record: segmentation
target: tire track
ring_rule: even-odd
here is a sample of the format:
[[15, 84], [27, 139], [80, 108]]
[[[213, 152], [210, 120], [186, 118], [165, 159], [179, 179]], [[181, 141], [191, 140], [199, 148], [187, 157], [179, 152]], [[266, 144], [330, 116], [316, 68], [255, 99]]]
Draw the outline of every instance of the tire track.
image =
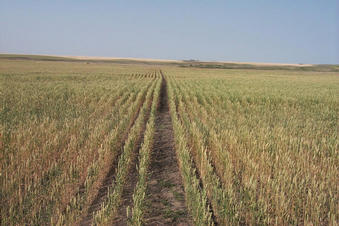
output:
[[146, 210], [145, 220], [147, 225], [192, 225], [191, 218], [188, 214], [188, 212], [185, 201], [185, 195], [175, 150], [173, 127], [169, 110], [167, 88], [167, 82], [162, 74], [162, 81], [159, 100], [159, 106], [155, 123], [155, 127], [154, 144], [151, 157], [150, 170], [150, 176], [147, 187]]

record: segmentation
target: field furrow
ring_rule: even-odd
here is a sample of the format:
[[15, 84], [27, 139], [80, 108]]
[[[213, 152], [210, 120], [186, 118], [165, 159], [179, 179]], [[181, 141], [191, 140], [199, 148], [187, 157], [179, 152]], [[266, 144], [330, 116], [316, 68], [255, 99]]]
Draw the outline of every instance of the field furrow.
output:
[[175, 224], [179, 223], [190, 225], [191, 223], [186, 208], [184, 191], [174, 147], [173, 127], [172, 126], [168, 103], [167, 83], [161, 71], [162, 78], [158, 109], [156, 113], [154, 132], [154, 140], [152, 152], [149, 158], [150, 175], [149, 175], [147, 183], [147, 190], [145, 203], [143, 213], [144, 218], [141, 222], [152, 225], [157, 225]]

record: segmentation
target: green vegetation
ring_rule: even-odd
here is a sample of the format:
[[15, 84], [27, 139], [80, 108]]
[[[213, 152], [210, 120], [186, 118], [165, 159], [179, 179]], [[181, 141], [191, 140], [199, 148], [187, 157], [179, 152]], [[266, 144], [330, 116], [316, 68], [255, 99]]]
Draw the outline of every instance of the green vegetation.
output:
[[[336, 225], [339, 220], [338, 210], [339, 122], [339, 86], [338, 65], [317, 65], [309, 67], [239, 67], [235, 69], [225, 69], [227, 65], [215, 67], [201, 62], [163, 63], [112, 62], [72, 60], [56, 57], [0, 55], [0, 222], [4, 225], [74, 225], [82, 223], [103, 225], [114, 224], [120, 208], [126, 208], [128, 218], [125, 222], [131, 225], [147, 225], [146, 207], [147, 191], [157, 117], [162, 84], [167, 84], [169, 109], [173, 126], [175, 150], [185, 194], [172, 193], [177, 201], [185, 200], [190, 217], [195, 225], [290, 225]], [[131, 170], [137, 166], [136, 186], [131, 200], [133, 206], [122, 207], [123, 192], [127, 185]], [[164, 218], [179, 219], [187, 212], [168, 208], [164, 212]], [[170, 190], [173, 185], [168, 180], [160, 180], [158, 185]], [[105, 195], [99, 200], [100, 193]]]
[[335, 225], [338, 220], [338, 163], [339, 133], [338, 119], [339, 111], [339, 76], [333, 73], [273, 71], [206, 70], [199, 70], [170, 68], [166, 71], [169, 76], [172, 102], [173, 115], [175, 127], [179, 124], [183, 131], [177, 138], [178, 142], [186, 143], [180, 148], [189, 150], [209, 200], [217, 221], [222, 224], [276, 224], [280, 225], [295, 224]]
[[149, 114], [149, 109], [152, 103], [151, 101], [152, 93], [154, 86], [148, 90], [144, 104], [138, 117], [128, 135], [128, 137], [118, 163], [118, 168], [116, 173], [115, 180], [112, 186], [113, 190], [108, 192], [107, 198], [109, 199], [104, 203], [101, 209], [95, 216], [95, 223], [100, 225], [108, 223], [112, 217], [117, 212], [122, 194], [125, 182], [128, 176], [129, 169], [134, 166], [132, 164], [136, 156], [135, 150], [141, 137], [140, 138], [144, 126], [146, 122], [147, 114]]
[[40, 224], [60, 222], [69, 223], [79, 221], [95, 197], [112, 163], [116, 161], [120, 154], [121, 147], [130, 129], [138, 115], [139, 109], [146, 100], [145, 95], [151, 92], [157, 80], [155, 73], [148, 73], [149, 69], [135, 68], [131, 70], [125, 66], [121, 66], [112, 68], [104, 65], [87, 65], [61, 62], [55, 63], [36, 61], [34, 66], [30, 61], [7, 61], [1, 63], [1, 73], [0, 77], [1, 89], [0, 97], [1, 105], [0, 113], [1, 153], [1, 206], [10, 208], [1, 208], [1, 216], [3, 224]]
[[144, 218], [145, 198], [146, 194], [147, 184], [148, 169], [150, 161], [150, 157], [152, 149], [154, 136], [155, 123], [156, 111], [159, 103], [160, 85], [160, 79], [154, 91], [153, 98], [152, 107], [151, 109], [149, 122], [147, 124], [145, 133], [144, 137], [144, 141], [139, 152], [139, 166], [138, 168], [139, 178], [134, 191], [133, 198], [133, 202], [132, 217], [129, 223], [132, 225], [142, 225], [144, 222]]

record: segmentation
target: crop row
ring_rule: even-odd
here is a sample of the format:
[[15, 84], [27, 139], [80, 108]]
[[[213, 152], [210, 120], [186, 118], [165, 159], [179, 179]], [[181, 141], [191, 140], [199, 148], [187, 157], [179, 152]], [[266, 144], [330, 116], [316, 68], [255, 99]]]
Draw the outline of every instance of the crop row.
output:
[[96, 224], [106, 224], [111, 221], [114, 215], [116, 214], [121, 202], [121, 198], [124, 187], [130, 170], [133, 166], [133, 163], [138, 154], [138, 145], [142, 139], [142, 135], [147, 121], [152, 103], [153, 98], [153, 94], [156, 83], [153, 83], [152, 88], [148, 90], [146, 96], [146, 100], [143, 105], [134, 124], [129, 132], [128, 137], [124, 146], [123, 151], [119, 159], [114, 181], [111, 188], [107, 195], [107, 199], [102, 205], [101, 209], [95, 213], [94, 218]]
[[184, 127], [181, 122], [177, 111], [178, 105], [176, 99], [176, 95], [174, 87], [172, 85], [170, 79], [168, 92], [169, 98], [169, 104], [172, 121], [173, 125], [177, 157], [180, 169], [185, 191], [186, 197], [186, 203], [189, 210], [192, 216], [193, 220], [196, 225], [213, 225], [212, 214], [210, 210], [210, 206], [208, 203], [206, 191], [200, 186], [200, 180], [196, 172], [196, 169], [190, 153], [191, 149], [188, 145], [186, 137], [186, 132]]
[[[294, 224], [311, 223], [324, 225], [329, 224], [335, 224], [338, 218], [337, 211], [337, 170], [338, 135], [335, 117], [338, 113], [336, 100], [323, 91], [319, 94], [311, 96], [306, 92], [300, 95], [291, 87], [285, 89], [283, 95], [276, 95], [275, 87], [282, 86], [274, 81], [266, 80], [252, 82], [257, 86], [254, 94], [250, 91], [246, 92], [249, 88], [244, 86], [251, 78], [242, 81], [239, 77], [234, 77], [232, 82], [228, 77], [216, 76], [207, 80], [197, 72], [195, 76], [179, 71], [175, 71], [175, 76], [167, 76], [175, 111], [174, 118], [174, 128], [178, 123], [184, 132], [176, 138], [177, 142], [186, 143], [185, 147], [188, 151], [198, 175], [201, 182], [200, 190], [207, 195], [207, 199], [213, 211], [215, 221], [220, 224], [255, 224], [259, 225], [276, 224]], [[300, 81], [296, 89], [304, 88], [308, 92], [309, 81]], [[271, 83], [270, 91], [264, 88], [267, 82]], [[326, 119], [316, 119], [327, 114]], [[236, 88], [241, 89], [242, 95]]]
[[144, 140], [141, 147], [139, 151], [139, 155], [138, 176], [138, 180], [134, 190], [133, 197], [133, 207], [131, 213], [132, 215], [128, 222], [129, 224], [134, 225], [143, 225], [145, 221], [144, 217], [145, 213], [145, 201], [147, 185], [148, 174], [148, 170], [150, 163], [151, 152], [153, 148], [155, 127], [155, 122], [157, 110], [159, 104], [159, 100], [160, 90], [162, 80], [159, 80], [157, 85], [153, 94], [153, 100], [149, 120], [146, 126], [145, 134], [144, 136]]
[[127, 138], [140, 117], [141, 107], [150, 102], [157, 79], [138, 79], [126, 80], [126, 78], [114, 77], [94, 80], [86, 81], [87, 77], [79, 77], [78, 83], [48, 81], [36, 82], [35, 76], [1, 77], [8, 87], [1, 92], [2, 107], [1, 112], [1, 139], [0, 143], [1, 153], [1, 205], [10, 207], [1, 209], [1, 218], [3, 224], [42, 224], [49, 223], [71, 224], [78, 222], [86, 213], [97, 193], [111, 165], [118, 161], [121, 149], [126, 142], [132, 142], [131, 138]]

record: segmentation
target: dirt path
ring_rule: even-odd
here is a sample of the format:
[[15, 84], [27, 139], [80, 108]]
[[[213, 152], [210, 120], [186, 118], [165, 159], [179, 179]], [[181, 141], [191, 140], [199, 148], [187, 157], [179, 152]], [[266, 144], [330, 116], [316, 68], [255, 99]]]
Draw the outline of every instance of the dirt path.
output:
[[154, 147], [152, 152], [150, 170], [150, 178], [148, 182], [146, 204], [146, 225], [192, 225], [190, 216], [188, 214], [185, 202], [184, 191], [177, 160], [174, 145], [173, 129], [168, 104], [167, 87], [166, 80], [163, 78], [161, 90], [159, 107], [155, 125], [156, 125], [154, 143]]

